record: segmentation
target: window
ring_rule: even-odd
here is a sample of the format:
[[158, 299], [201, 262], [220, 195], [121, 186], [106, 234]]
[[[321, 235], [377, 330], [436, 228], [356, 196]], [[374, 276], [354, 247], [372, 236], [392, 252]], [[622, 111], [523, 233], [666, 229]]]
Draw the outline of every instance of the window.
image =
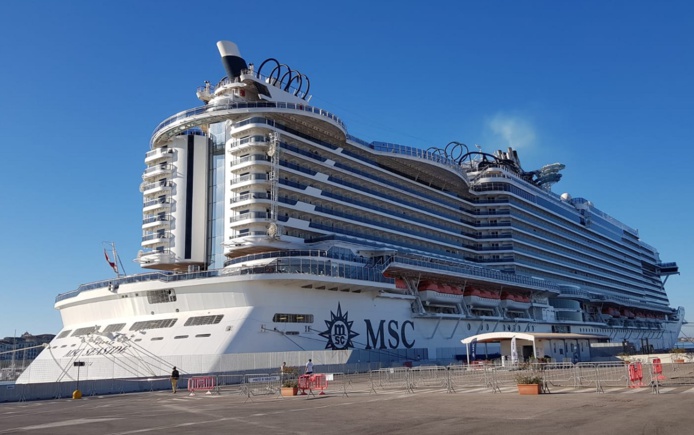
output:
[[192, 317], [187, 319], [184, 326], [195, 326], [206, 325], [217, 324], [221, 322], [223, 315], [214, 315], [210, 316], [206, 316]]
[[90, 334], [98, 331], [99, 327], [97, 326], [92, 326], [90, 327], [80, 328], [76, 329], [73, 333], [72, 336], [82, 336]]
[[175, 324], [177, 319], [163, 319], [159, 320], [155, 320], [135, 322], [130, 328], [130, 331], [153, 329], [167, 328], [171, 327]]
[[312, 314], [290, 314], [276, 313], [273, 317], [273, 322], [278, 323], [313, 323], [314, 319]]
[[154, 304], [172, 302], [176, 302], [176, 295], [174, 289], [167, 289], [163, 290], [147, 291], [147, 299], [150, 304]]
[[125, 323], [121, 323], [117, 324], [113, 324], [109, 325], [104, 328], [103, 333], [116, 332], [120, 331], [124, 326], [125, 328]]

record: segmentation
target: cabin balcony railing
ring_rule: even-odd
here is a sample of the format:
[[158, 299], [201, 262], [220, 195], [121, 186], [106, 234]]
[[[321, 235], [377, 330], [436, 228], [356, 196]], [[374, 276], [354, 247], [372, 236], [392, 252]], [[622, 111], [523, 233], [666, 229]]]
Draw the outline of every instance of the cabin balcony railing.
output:
[[231, 153], [235, 152], [234, 148], [245, 145], [264, 145], [269, 142], [267, 137], [263, 136], [255, 135], [257, 136], [252, 136], [240, 139], [232, 139], [230, 143], [230, 147], [229, 152]]
[[142, 237], [142, 247], [150, 247], [159, 244], [168, 242], [171, 237], [170, 232], [166, 231], [167, 232], [153, 234], [149, 234]]
[[233, 223], [245, 220], [256, 219], [270, 219], [270, 213], [264, 212], [249, 212], [230, 217], [230, 223]]
[[234, 186], [233, 185], [238, 183], [242, 183], [246, 182], [260, 180], [265, 182], [268, 178], [267, 174], [255, 173], [256, 174], [251, 174], [235, 177], [230, 180], [230, 185]]
[[255, 162], [259, 161], [266, 162], [270, 162], [270, 157], [265, 154], [253, 154], [255, 155], [245, 156], [240, 158], [232, 159], [231, 164], [232, 167], [238, 165], [249, 162]]
[[146, 153], [145, 158], [145, 163], [147, 164], [155, 162], [158, 160], [166, 160], [171, 158], [173, 150], [166, 147], [161, 147], [163, 148], [158, 148], [150, 151]]
[[171, 205], [171, 199], [156, 199], [154, 200], [145, 201], [143, 205], [143, 212], [150, 212], [161, 209], [170, 209]]
[[143, 219], [143, 225], [151, 223], [160, 222], [166, 222], [170, 220], [170, 216], [166, 215], [162, 216], [154, 216]]
[[172, 173], [174, 169], [172, 165], [164, 164], [157, 164], [157, 165], [149, 167], [144, 171], [142, 176], [144, 180], [145, 179], [152, 178], [158, 176], [164, 175], [168, 175]]
[[252, 193], [246, 194], [236, 196], [230, 199], [230, 203], [233, 204], [239, 202], [243, 202], [256, 199], [271, 200], [270, 195], [264, 192], [256, 192]]
[[142, 193], [146, 196], [165, 191], [169, 191], [173, 185], [173, 182], [169, 181], [164, 181], [166, 182], [143, 183], [140, 188]]

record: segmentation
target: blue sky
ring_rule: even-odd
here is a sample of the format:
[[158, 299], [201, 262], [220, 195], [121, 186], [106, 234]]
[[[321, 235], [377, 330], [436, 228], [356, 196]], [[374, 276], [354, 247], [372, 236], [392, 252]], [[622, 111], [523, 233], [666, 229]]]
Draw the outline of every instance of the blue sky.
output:
[[272, 56], [311, 77], [312, 104], [338, 114], [357, 137], [428, 148], [458, 141], [490, 151], [515, 146], [527, 171], [555, 161], [566, 164], [564, 178], [552, 190], [588, 198], [601, 210], [638, 229], [643, 240], [660, 250], [662, 261], [677, 261], [682, 275], [669, 277], [668, 290], [672, 306], [684, 306], [694, 322], [694, 238], [690, 226], [692, 213], [691, 144], [694, 137], [694, 2], [586, 1], [581, 2], [523, 1], [334, 2], [318, 1], [118, 1], [7, 1], [0, 4], [4, 19], [0, 31], [0, 126], [3, 155], [0, 161], [0, 296], [0, 337], [24, 333], [57, 333], [61, 327], [60, 315], [53, 307], [55, 296], [89, 282], [113, 276], [103, 257], [102, 241], [115, 241], [128, 273], [141, 271], [132, 260], [140, 249], [142, 196], [138, 191], [151, 132], [160, 121], [177, 112], [200, 105], [194, 90], [206, 80], [217, 82], [224, 74], [215, 45], [220, 38], [236, 42], [246, 60], [257, 64]]

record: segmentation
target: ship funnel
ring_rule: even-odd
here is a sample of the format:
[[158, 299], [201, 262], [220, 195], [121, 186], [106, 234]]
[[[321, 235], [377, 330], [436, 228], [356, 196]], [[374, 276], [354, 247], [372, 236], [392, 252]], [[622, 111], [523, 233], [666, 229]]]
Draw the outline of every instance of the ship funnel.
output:
[[222, 58], [222, 62], [229, 79], [233, 81], [233, 79], [240, 76], [242, 70], [247, 69], [247, 65], [244, 59], [240, 57], [240, 53], [236, 44], [229, 41], [220, 41], [216, 44]]

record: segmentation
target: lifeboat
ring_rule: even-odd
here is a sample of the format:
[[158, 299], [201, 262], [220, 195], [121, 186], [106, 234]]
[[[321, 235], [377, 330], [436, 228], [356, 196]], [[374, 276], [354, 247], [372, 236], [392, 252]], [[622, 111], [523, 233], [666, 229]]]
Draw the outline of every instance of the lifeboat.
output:
[[450, 285], [428, 281], [422, 281], [418, 287], [420, 298], [424, 301], [446, 303], [448, 304], [455, 303], [460, 301], [460, 295], [455, 293], [454, 289]]
[[482, 307], [495, 307], [499, 306], [500, 300], [499, 294], [488, 290], [485, 290], [474, 287], [466, 287], [463, 298], [467, 305]]
[[396, 278], [395, 281], [395, 287], [399, 289], [407, 289], [407, 286], [404, 280], [399, 278]]
[[422, 281], [418, 287], [419, 291], [433, 291], [437, 292], [439, 291], [439, 287], [437, 283], [432, 281]]
[[527, 310], [530, 306], [530, 298], [520, 294], [516, 294], [507, 292], [502, 292], [500, 298], [500, 306], [509, 309], [522, 310]]
[[626, 313], [628, 312], [632, 314], [633, 315], [634, 314], [627, 310], [624, 310], [620, 311], [620, 310], [614, 307], [603, 307], [602, 312], [605, 316], [614, 317], [612, 318], [628, 317]]
[[634, 319], [635, 317], [635, 316], [634, 312], [628, 309], [623, 309], [621, 315], [630, 319]]
[[441, 292], [444, 293], [451, 294], [455, 294], [455, 290], [454, 289], [451, 285], [445, 284], [441, 284], [439, 287]]
[[459, 286], [452, 286], [453, 294], [459, 295], [463, 295], [463, 289]]

